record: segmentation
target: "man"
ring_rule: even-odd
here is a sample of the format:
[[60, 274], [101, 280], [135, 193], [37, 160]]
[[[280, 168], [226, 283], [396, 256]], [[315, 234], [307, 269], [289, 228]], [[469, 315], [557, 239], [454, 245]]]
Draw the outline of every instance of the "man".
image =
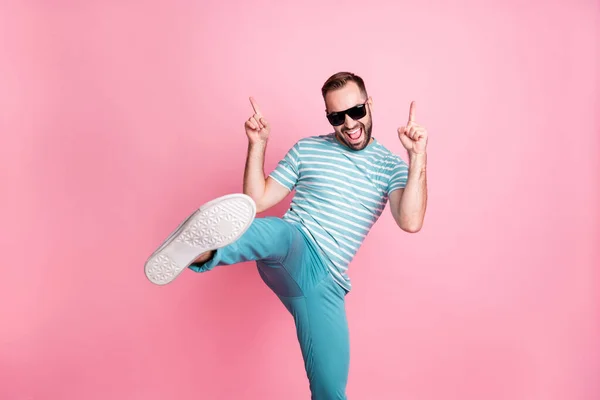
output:
[[[349, 340], [344, 299], [352, 287], [346, 270], [362, 242], [389, 202], [392, 215], [400, 228], [408, 232], [418, 232], [423, 224], [427, 200], [426, 177], [426, 157], [427, 131], [415, 122], [415, 103], [411, 103], [407, 125], [398, 129], [399, 139], [408, 152], [408, 164], [388, 150], [372, 136], [372, 101], [360, 76], [342, 71], [330, 77], [322, 88], [327, 118], [335, 131], [331, 134], [309, 137], [298, 140], [266, 179], [263, 167], [270, 127], [254, 100], [250, 99], [255, 114], [244, 123], [249, 143], [242, 194], [227, 195], [207, 203], [185, 220], [149, 259], [145, 266], [146, 276], [154, 284], [167, 284], [188, 267], [195, 272], [208, 271], [218, 266], [255, 260], [262, 279], [280, 299], [294, 319], [313, 399], [346, 399], [346, 388], [349, 366]], [[255, 219], [255, 213], [264, 211], [280, 202], [294, 189], [296, 190], [289, 209], [282, 218], [268, 217]]]

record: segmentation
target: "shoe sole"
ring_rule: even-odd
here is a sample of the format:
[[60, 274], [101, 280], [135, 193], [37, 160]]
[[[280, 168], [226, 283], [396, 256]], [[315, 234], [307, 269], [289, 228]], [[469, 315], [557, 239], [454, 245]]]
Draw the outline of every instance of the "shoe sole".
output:
[[217, 198], [203, 205], [180, 224], [154, 253], [148, 259], [144, 268], [146, 277], [154, 284], [163, 285], [170, 283], [184, 270], [188, 267], [203, 253], [226, 246], [234, 242], [242, 236], [254, 220], [256, 213], [256, 204], [249, 196], [242, 194], [232, 194]]

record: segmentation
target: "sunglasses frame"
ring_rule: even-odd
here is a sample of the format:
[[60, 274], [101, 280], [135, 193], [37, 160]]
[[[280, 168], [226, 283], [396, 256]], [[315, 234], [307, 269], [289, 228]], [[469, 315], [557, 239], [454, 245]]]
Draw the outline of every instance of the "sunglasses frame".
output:
[[[367, 115], [367, 106], [368, 100], [363, 103], [360, 103], [354, 106], [342, 111], [337, 112], [327, 113], [326, 116], [329, 122], [332, 126], [338, 126], [342, 125], [345, 121], [345, 115], [349, 115], [351, 119], [355, 120], [363, 118]], [[361, 109], [359, 108], [364, 108], [364, 114], [363, 116], [358, 118], [354, 118], [350, 115], [348, 113], [355, 109]], [[341, 115], [342, 117], [342, 122], [338, 124], [334, 124], [330, 119], [333, 115], [337, 117], [337, 115]]]

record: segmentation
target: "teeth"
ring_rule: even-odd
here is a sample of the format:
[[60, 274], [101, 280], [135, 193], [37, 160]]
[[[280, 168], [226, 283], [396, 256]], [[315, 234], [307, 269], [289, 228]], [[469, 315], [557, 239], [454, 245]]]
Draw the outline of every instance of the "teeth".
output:
[[347, 133], [350, 138], [350, 139], [355, 140], [359, 137], [361, 132], [361, 128], [360, 127], [352, 131], [347, 131]]

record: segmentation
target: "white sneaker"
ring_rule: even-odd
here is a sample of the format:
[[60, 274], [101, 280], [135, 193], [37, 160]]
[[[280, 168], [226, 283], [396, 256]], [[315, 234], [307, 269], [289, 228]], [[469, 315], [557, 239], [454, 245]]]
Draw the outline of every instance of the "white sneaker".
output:
[[256, 205], [252, 198], [244, 194], [229, 194], [215, 199], [203, 205], [180, 224], [154, 253], [150, 256], [145, 265], [145, 275], [153, 284], [162, 285], [169, 283], [173, 280], [196, 259], [203, 253], [226, 246], [234, 242], [248, 229], [256, 215]]

